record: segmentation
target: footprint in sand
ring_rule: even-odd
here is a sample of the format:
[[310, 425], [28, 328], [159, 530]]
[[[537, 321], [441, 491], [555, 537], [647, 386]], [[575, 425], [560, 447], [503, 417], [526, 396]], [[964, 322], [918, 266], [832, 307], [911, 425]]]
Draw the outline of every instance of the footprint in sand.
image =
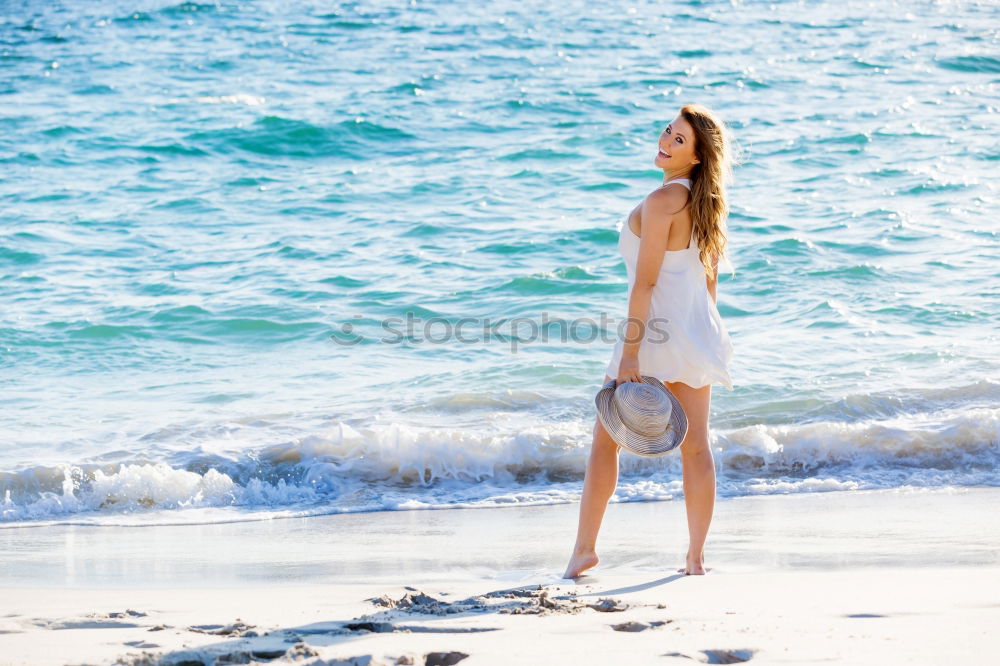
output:
[[450, 652], [433, 652], [425, 655], [424, 666], [453, 666], [466, 658], [470, 655], [461, 652], [454, 651]]
[[743, 663], [751, 660], [755, 653], [755, 650], [749, 649], [709, 649], [701, 651], [701, 655], [695, 657], [685, 654], [676, 652], [663, 655], [664, 656], [681, 657], [709, 664], [728, 664]]
[[98, 616], [81, 619], [72, 619], [48, 621], [49, 620], [35, 620], [34, 624], [53, 630], [78, 629], [94, 629], [107, 628], [111, 629], [134, 628], [138, 628], [142, 626], [131, 622], [123, 622]]
[[586, 605], [592, 609], [601, 612], [621, 612], [628, 609], [628, 605], [623, 602], [622, 601], [610, 598], [601, 598], [596, 603]]
[[254, 630], [255, 625], [249, 625], [244, 623], [238, 618], [234, 623], [227, 625], [210, 624], [206, 625], [194, 625], [187, 627], [187, 631], [226, 636], [251, 637], [255, 637], [259, 634]]
[[648, 623], [633, 621], [626, 622], [614, 625], [611, 625], [613, 630], [623, 632], [638, 632], [662, 626], [672, 621], [671, 619], [666, 621], [655, 621]]

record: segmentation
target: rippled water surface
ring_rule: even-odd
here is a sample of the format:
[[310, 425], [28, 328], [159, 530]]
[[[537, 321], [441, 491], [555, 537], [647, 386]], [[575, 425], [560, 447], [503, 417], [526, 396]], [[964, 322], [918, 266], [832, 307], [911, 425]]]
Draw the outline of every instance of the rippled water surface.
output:
[[[626, 275], [615, 245], [623, 216], [663, 179], [652, 163], [658, 133], [685, 102], [705, 103], [729, 122], [740, 160], [730, 192], [729, 247], [735, 272], [720, 275], [718, 304], [734, 344], [733, 391], [713, 388], [712, 437], [723, 495], [879, 487], [998, 484], [1000, 425], [1000, 205], [998, 201], [1000, 32], [993, 2], [401, 3], [6, 2], [0, 18], [0, 386], [0, 521], [181, 522], [359, 510], [565, 501], [577, 497], [594, 417], [593, 401], [613, 344], [607, 340], [517, 340], [485, 335], [506, 319], [620, 320], [626, 313]], [[680, 497], [679, 460], [624, 457], [619, 500]], [[464, 317], [467, 342], [440, 337]]]

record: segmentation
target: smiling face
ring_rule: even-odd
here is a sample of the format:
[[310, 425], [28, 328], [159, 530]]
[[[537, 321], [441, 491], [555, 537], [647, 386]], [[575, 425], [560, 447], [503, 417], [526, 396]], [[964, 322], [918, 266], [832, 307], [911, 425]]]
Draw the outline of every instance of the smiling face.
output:
[[683, 116], [678, 116], [664, 129], [659, 138], [658, 144], [659, 150], [654, 160], [654, 164], [659, 168], [676, 172], [682, 171], [698, 163], [698, 159], [695, 153], [695, 137], [693, 129]]

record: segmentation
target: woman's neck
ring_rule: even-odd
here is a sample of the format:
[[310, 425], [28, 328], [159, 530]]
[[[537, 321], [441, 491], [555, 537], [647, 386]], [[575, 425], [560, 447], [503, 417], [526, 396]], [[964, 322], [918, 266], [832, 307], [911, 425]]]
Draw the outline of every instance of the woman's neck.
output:
[[681, 179], [690, 179], [690, 170], [685, 170], [684, 172], [671, 174], [665, 171], [664, 174], [664, 183], [674, 180]]

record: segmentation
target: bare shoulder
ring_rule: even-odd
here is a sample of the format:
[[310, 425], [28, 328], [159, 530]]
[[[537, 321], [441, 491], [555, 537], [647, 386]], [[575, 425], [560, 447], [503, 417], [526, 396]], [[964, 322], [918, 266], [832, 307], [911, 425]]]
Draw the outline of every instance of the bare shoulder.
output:
[[687, 205], [689, 197], [687, 188], [679, 183], [674, 183], [664, 187], [658, 188], [646, 196], [643, 202], [643, 218], [648, 214], [655, 218], [666, 218], [665, 221], [675, 214], [679, 212]]

